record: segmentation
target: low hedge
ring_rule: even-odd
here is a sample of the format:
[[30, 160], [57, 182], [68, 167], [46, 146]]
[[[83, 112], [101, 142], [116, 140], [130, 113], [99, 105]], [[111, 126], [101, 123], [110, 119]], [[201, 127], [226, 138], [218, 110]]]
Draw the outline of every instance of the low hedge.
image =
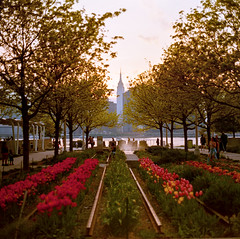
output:
[[180, 149], [170, 149], [157, 146], [151, 146], [153, 147], [149, 147], [144, 151], [137, 151], [136, 153], [138, 156], [140, 158], [149, 156], [149, 154], [151, 155], [150, 157], [153, 162], [159, 165], [170, 163], [176, 163], [178, 164], [187, 160], [195, 160], [197, 159], [197, 155], [196, 157], [193, 152], [185, 152], [184, 150]]

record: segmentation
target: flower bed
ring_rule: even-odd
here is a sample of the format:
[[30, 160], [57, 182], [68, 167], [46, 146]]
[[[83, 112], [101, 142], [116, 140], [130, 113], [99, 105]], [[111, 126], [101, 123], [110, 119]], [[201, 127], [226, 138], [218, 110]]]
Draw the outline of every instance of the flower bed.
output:
[[[177, 174], [168, 172], [168, 170], [160, 167], [157, 165], [153, 163], [153, 161], [148, 158], [141, 158], [143, 159], [139, 159], [141, 169], [147, 170], [147, 173], [153, 177], [154, 177], [154, 183], [159, 183], [159, 179], [161, 179], [162, 186], [164, 187], [164, 190], [166, 194], [173, 194], [173, 196], [180, 205], [185, 198], [189, 199], [194, 198], [194, 194], [192, 185], [189, 182], [189, 181], [183, 178], [178, 179], [180, 178]], [[202, 195], [202, 191], [198, 192], [196, 192], [195, 195], [197, 197]]]
[[236, 171], [240, 172], [240, 167], [239, 163], [233, 162], [230, 160], [223, 159], [219, 159], [216, 163], [215, 161], [215, 166], [217, 166], [221, 167], [225, 169], [225, 168], [229, 170], [230, 171], [236, 170]]
[[17, 203], [19, 199], [23, 197], [25, 191], [27, 190], [29, 195], [30, 194], [35, 194], [37, 190], [37, 186], [45, 184], [48, 182], [55, 180], [55, 179], [57, 175], [66, 171], [69, 171], [73, 165], [76, 161], [76, 158], [67, 158], [67, 159], [52, 166], [48, 166], [47, 168], [43, 168], [40, 172], [27, 177], [26, 179], [7, 186], [4, 186], [0, 191], [0, 206], [2, 209], [6, 209], [8, 203], [15, 202]]
[[187, 161], [186, 164], [199, 168], [201, 168], [215, 174], [222, 175], [231, 176], [233, 180], [237, 183], [240, 183], [240, 173], [234, 170], [235, 171], [230, 171], [226, 169], [222, 169], [221, 167], [212, 166], [205, 163], [200, 162], [196, 161]]
[[[204, 208], [200, 205], [198, 203], [194, 198], [202, 195], [203, 194], [201, 190], [198, 192], [193, 193], [193, 186], [189, 182], [189, 181], [183, 178], [179, 178], [179, 175], [175, 173], [170, 173], [167, 168], [162, 168], [155, 164], [148, 158], [139, 159], [140, 164], [139, 171], [147, 185], [150, 191], [155, 197], [161, 207], [162, 211], [171, 219], [173, 225], [177, 227], [179, 236], [184, 238], [188, 237], [192, 237], [217, 236], [222, 235], [224, 228], [220, 226], [218, 218], [205, 212]], [[159, 184], [163, 186], [159, 188]], [[184, 198], [188, 199], [190, 200], [184, 200]]]
[[64, 207], [68, 206], [69, 205], [72, 207], [76, 207], [78, 203], [74, 202], [74, 201], [82, 190], [86, 190], [85, 189], [84, 185], [87, 179], [91, 176], [92, 172], [96, 167], [98, 164], [98, 160], [96, 159], [86, 159], [84, 163], [79, 167], [73, 170], [75, 171], [67, 177], [66, 181], [63, 181], [61, 185], [60, 186], [56, 186], [54, 191], [52, 191], [46, 195], [45, 194], [41, 194], [40, 199], [45, 202], [40, 202], [37, 206], [38, 211], [41, 213], [48, 212], [48, 216], [50, 216], [54, 208], [58, 210], [59, 211]]

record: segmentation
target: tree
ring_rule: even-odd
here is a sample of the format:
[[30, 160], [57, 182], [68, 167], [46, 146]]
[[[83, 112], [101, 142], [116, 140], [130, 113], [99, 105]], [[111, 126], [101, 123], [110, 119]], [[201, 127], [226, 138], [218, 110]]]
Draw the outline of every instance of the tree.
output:
[[194, 120], [193, 115], [195, 109], [199, 103], [198, 99], [197, 88], [189, 87], [192, 83], [193, 80], [191, 72], [192, 63], [188, 55], [188, 49], [180, 42], [175, 42], [165, 51], [164, 56], [164, 77], [166, 78], [163, 83], [161, 77], [157, 84], [164, 85], [166, 92], [168, 96], [167, 98], [170, 104], [174, 106], [171, 111], [171, 118], [174, 118], [177, 124], [182, 125], [184, 133], [185, 149], [186, 153], [188, 151], [187, 134], [189, 129], [193, 129]]
[[177, 121], [178, 117], [176, 113], [177, 109], [177, 105], [174, 102], [175, 95], [171, 93], [172, 84], [171, 79], [171, 75], [169, 70], [166, 65], [163, 64], [165, 63], [160, 63], [162, 64], [154, 65], [152, 71], [151, 76], [154, 81], [154, 85], [161, 90], [165, 107], [164, 108], [165, 118], [166, 116], [165, 128], [170, 131], [171, 144], [171, 148], [173, 149], [173, 145], [174, 129], [176, 129], [175, 125], [174, 127], [176, 121]]
[[113, 127], [117, 125], [118, 119], [116, 112], [108, 112], [108, 103], [107, 98], [102, 99], [100, 98], [96, 98], [93, 100], [91, 100], [91, 104], [88, 104], [88, 107], [81, 111], [81, 114], [80, 114], [78, 119], [79, 125], [82, 129], [86, 135], [86, 148], [88, 148], [88, 142], [89, 134], [93, 129], [104, 126], [109, 127]]
[[[60, 15], [61, 25], [58, 18], [54, 24], [54, 30], [48, 35], [43, 38], [43, 46], [50, 45], [50, 50], [43, 54], [47, 57], [45, 62], [47, 69], [51, 69], [51, 73], [50, 77], [58, 79], [58, 83], [54, 86], [52, 93], [48, 96], [44, 106], [45, 111], [47, 107], [48, 112], [55, 124], [55, 157], [58, 153], [58, 149], [59, 133], [61, 121], [66, 120], [67, 113], [70, 117], [68, 123], [72, 135], [72, 120], [71, 109], [76, 106], [71, 104], [74, 102], [74, 97], [79, 97], [79, 93], [75, 91], [80, 87], [73, 88], [78, 84], [81, 85], [81, 78], [84, 78], [85, 73], [88, 72], [95, 73], [97, 69], [104, 73], [107, 67], [104, 63], [103, 58], [103, 54], [108, 54], [112, 57], [114, 57], [115, 53], [111, 51], [112, 46], [119, 37], [114, 37], [114, 41], [106, 42], [104, 32], [105, 21], [108, 19], [119, 15], [125, 9], [121, 9], [113, 13], [106, 13], [101, 16], [97, 16], [93, 14], [90, 16], [84, 14], [84, 10], [73, 12], [75, 11], [69, 11], [64, 15]], [[98, 80], [103, 80], [95, 76], [93, 84], [98, 85]], [[53, 39], [59, 39], [61, 45], [51, 41]], [[52, 62], [60, 62], [56, 65], [52, 66]], [[86, 94], [88, 89], [81, 89], [86, 91]], [[88, 95], [92, 95], [90, 91]], [[70, 145], [72, 140], [70, 139]]]
[[161, 88], [156, 87], [150, 73], [148, 72], [144, 72], [136, 79], [132, 83], [130, 90], [130, 96], [127, 105], [124, 106], [124, 110], [125, 122], [131, 124], [136, 127], [141, 126], [146, 130], [154, 128], [159, 130], [161, 141], [160, 145], [163, 146], [163, 126], [166, 119], [167, 105], [164, 99], [165, 95]]
[[104, 41], [104, 34], [103, 29], [105, 25], [104, 21], [109, 18], [120, 14], [123, 10], [113, 13], [106, 13], [99, 17], [94, 14], [91, 16], [83, 16], [84, 10], [78, 11], [73, 11], [72, 8], [74, 1], [66, 0], [61, 4], [53, 0], [38, 0], [34, 1], [26, 0], [2, 0], [0, 8], [1, 17], [0, 20], [0, 48], [2, 53], [0, 59], [0, 92], [2, 96], [0, 104], [9, 107], [15, 107], [21, 114], [23, 122], [23, 137], [24, 141], [23, 148], [24, 155], [23, 166], [24, 170], [27, 170], [29, 166], [29, 122], [38, 112], [40, 107], [48, 94], [58, 82], [68, 75], [72, 73], [75, 68], [82, 66], [80, 63], [85, 63], [86, 61], [97, 60], [102, 61], [102, 53], [109, 53], [114, 56], [109, 50], [114, 43], [116, 43], [116, 38], [109, 42]]
[[109, 91], [104, 83], [105, 75], [105, 71], [99, 68], [95, 68], [91, 67], [91, 72], [85, 72], [87, 76], [82, 76], [82, 78], [75, 81], [73, 81], [73, 83], [71, 87], [72, 91], [71, 104], [68, 111], [65, 119], [69, 130], [69, 135], [70, 151], [74, 150], [73, 149], [73, 133], [79, 126], [78, 122], [80, 117], [80, 120], [83, 116], [83, 114], [88, 108], [91, 104], [96, 104], [95, 99], [93, 99], [93, 92], [99, 91], [99, 87], [101, 90], [101, 94], [106, 95], [108, 95]]
[[221, 114], [224, 118], [227, 114], [223, 105], [239, 109], [239, 83], [238, 85], [239, 72], [239, 1], [231, 0], [227, 1], [223, 0], [214, 1], [206, 0], [201, 2], [202, 4], [201, 8], [194, 9], [189, 13], [184, 16], [182, 11], [180, 18], [174, 25], [175, 32], [173, 39], [187, 51], [189, 60], [192, 66], [190, 69], [192, 81], [189, 85], [189, 91], [195, 91], [201, 103], [198, 108], [201, 120], [200, 125], [207, 128], [208, 140], [210, 140], [211, 134], [211, 128], [217, 121], [216, 115]]
[[199, 88], [204, 97], [223, 105], [229, 106], [240, 110], [239, 99], [240, 92], [239, 81], [239, 73], [240, 67], [239, 60], [240, 52], [239, 43], [240, 13], [239, 15], [240, 3], [236, 0], [213, 0], [215, 1], [206, 0], [202, 2], [202, 8], [193, 9], [191, 13], [187, 14], [184, 21], [183, 14], [179, 20], [174, 26], [176, 33], [173, 37], [178, 41], [184, 43], [188, 46], [191, 58], [193, 63], [192, 72], [195, 78], [195, 83]]
[[239, 111], [230, 107], [226, 107], [226, 105], [223, 110], [225, 112], [219, 112], [215, 115], [215, 119], [213, 125], [215, 132], [219, 132], [232, 133], [234, 138], [235, 138], [235, 133], [240, 131], [240, 118]]
[[[0, 21], [0, 46], [1, 50], [0, 63], [0, 90], [1, 96], [0, 104], [9, 107], [16, 108], [21, 114], [23, 122], [23, 167], [26, 171], [29, 166], [29, 122], [38, 112], [39, 108], [45, 97], [51, 90], [55, 82], [52, 78], [42, 76], [37, 73], [41, 70], [43, 60], [40, 53], [42, 49], [40, 38], [50, 32], [51, 28], [51, 23], [55, 17], [57, 12], [63, 12], [72, 4], [68, 3], [63, 3], [63, 7], [57, 7], [54, 0], [37, 0], [33, 2], [28, 0], [20, 0], [18, 1], [6, 0], [1, 1], [0, 12], [1, 16]], [[47, 50], [47, 45], [45, 49], [45, 53]]]

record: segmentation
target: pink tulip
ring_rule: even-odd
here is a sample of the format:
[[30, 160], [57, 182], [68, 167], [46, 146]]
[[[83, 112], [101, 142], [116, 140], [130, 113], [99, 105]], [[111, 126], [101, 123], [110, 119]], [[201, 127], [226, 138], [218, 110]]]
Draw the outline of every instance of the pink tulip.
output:
[[23, 196], [25, 191], [27, 190], [28, 194], [35, 194], [37, 190], [38, 185], [45, 184], [56, 179], [57, 175], [65, 171], [67, 171], [72, 167], [76, 160], [76, 158], [67, 158], [67, 159], [52, 166], [48, 166], [47, 168], [43, 168], [40, 172], [32, 175], [28, 175], [24, 181], [19, 181], [13, 184], [4, 187], [0, 189], [0, 204], [1, 208], [6, 209], [7, 203], [18, 202]]
[[[61, 210], [62, 208], [67, 206], [76, 207], [77, 203], [72, 201], [72, 200], [76, 200], [77, 197], [81, 191], [86, 189], [84, 186], [84, 184], [89, 177], [91, 176], [92, 172], [96, 167], [99, 163], [97, 159], [86, 159], [84, 163], [76, 169], [75, 169], [73, 173], [68, 176], [66, 180], [63, 181], [61, 185], [55, 187], [55, 190], [50, 192], [47, 196], [42, 196], [41, 194], [40, 199], [44, 198], [42, 203], [41, 201], [37, 206], [38, 211], [41, 213], [48, 211], [48, 215], [51, 216], [51, 213], [54, 207], [58, 210]], [[48, 210], [51, 209], [50, 211]]]
[[[194, 198], [193, 189], [192, 185], [189, 182], [189, 181], [183, 178], [178, 179], [180, 178], [179, 177], [176, 173], [169, 173], [167, 169], [162, 168], [157, 165], [156, 165], [148, 158], [141, 158], [143, 159], [139, 159], [140, 165], [141, 168], [149, 172], [154, 177], [161, 178], [163, 181], [162, 185], [166, 194], [172, 194], [174, 191], [174, 198], [183, 197], [184, 195], [189, 199]], [[155, 178], [154, 180], [154, 184], [156, 182]], [[181, 199], [180, 202], [181, 203], [183, 199]]]

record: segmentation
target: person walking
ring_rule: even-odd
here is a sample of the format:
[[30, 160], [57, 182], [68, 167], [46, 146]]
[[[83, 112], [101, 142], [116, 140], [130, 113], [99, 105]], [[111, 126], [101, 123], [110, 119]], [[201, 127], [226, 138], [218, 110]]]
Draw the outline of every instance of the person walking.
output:
[[94, 137], [91, 137], [91, 148], [93, 148], [95, 144], [94, 139]]
[[209, 143], [209, 154], [207, 160], [208, 165], [210, 162], [212, 163], [214, 159], [217, 159], [216, 150], [216, 142], [214, 137], [212, 137]]
[[116, 142], [113, 137], [111, 142], [110, 140], [111, 155], [111, 159], [115, 158], [116, 150]]
[[13, 161], [14, 159], [13, 155], [12, 150], [10, 150], [9, 155], [10, 165], [14, 165]]
[[203, 150], [205, 148], [206, 140], [205, 136], [202, 134], [200, 140], [201, 146], [201, 150]]
[[156, 143], [158, 147], [159, 145], [159, 138], [157, 138]]
[[8, 142], [4, 141], [2, 143], [1, 154], [2, 152], [2, 166], [8, 166], [8, 148], [7, 143]]
[[228, 136], [226, 134], [222, 133], [221, 138], [221, 142], [222, 146], [221, 144], [223, 152], [226, 151], [226, 147], [228, 142]]

